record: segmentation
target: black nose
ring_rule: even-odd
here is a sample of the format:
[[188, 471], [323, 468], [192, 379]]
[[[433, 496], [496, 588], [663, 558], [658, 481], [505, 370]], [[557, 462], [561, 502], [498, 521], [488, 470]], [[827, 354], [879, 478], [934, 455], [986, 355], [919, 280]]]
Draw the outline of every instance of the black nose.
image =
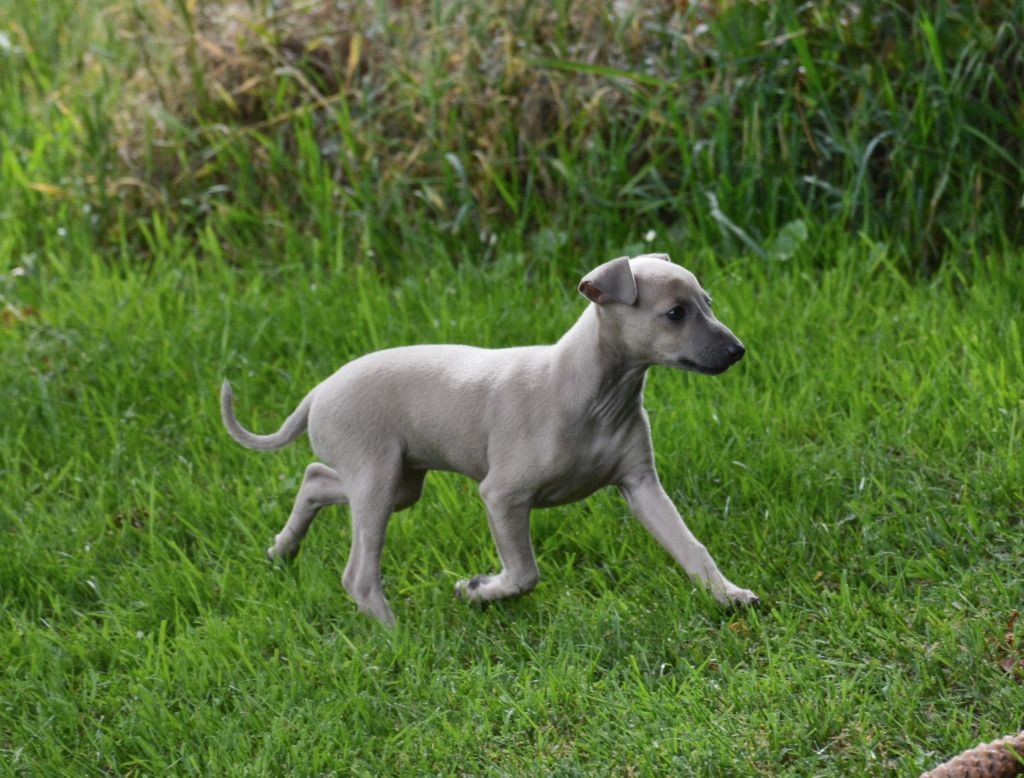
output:
[[729, 345], [727, 350], [729, 355], [733, 362], [739, 361], [745, 353], [745, 348], [741, 343], [737, 342]]

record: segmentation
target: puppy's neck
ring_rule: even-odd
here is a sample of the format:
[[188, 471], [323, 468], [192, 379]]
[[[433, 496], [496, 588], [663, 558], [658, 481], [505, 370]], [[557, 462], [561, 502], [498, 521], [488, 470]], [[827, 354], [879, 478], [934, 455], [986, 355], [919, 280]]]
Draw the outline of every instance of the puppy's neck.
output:
[[624, 349], [620, 340], [607, 322], [603, 322], [599, 306], [591, 303], [574, 324], [552, 348], [556, 370], [561, 386], [569, 388], [579, 399], [614, 416], [632, 412], [641, 401], [648, 363], [637, 360]]

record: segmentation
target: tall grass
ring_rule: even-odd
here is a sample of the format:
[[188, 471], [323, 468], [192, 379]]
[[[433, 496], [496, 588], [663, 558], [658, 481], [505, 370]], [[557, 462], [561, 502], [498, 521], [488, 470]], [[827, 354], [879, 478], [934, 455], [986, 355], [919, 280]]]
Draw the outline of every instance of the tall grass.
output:
[[[176, 3], [148, 0], [79, 6], [58, 2], [41, 15], [19, 0], [7, 0], [15, 18], [0, 86], [10, 105], [27, 93], [57, 138], [46, 138], [15, 109], [2, 119], [10, 143], [6, 165], [21, 184], [11, 195], [15, 219], [39, 202], [87, 207], [98, 216], [97, 241], [143, 247], [141, 226], [157, 217], [171, 231], [213, 229], [236, 259], [291, 240], [276, 213], [306, 213], [298, 227], [317, 255], [345, 247], [393, 264], [409, 234], [426, 230], [473, 256], [485, 255], [488, 234], [525, 229], [546, 236], [536, 250], [552, 253], [585, 250], [595, 234], [621, 246], [653, 229], [686, 242], [782, 260], [816, 246], [826, 232], [861, 232], [888, 245], [906, 271], [930, 271], [943, 261], [964, 261], [974, 243], [1000, 251], [1024, 237], [1020, 193], [1024, 184], [1022, 0], [1000, 3], [758, 3], [635, 3], [619, 13], [603, 2], [478, 4]], [[48, 157], [45, 173], [29, 172], [37, 153]]]

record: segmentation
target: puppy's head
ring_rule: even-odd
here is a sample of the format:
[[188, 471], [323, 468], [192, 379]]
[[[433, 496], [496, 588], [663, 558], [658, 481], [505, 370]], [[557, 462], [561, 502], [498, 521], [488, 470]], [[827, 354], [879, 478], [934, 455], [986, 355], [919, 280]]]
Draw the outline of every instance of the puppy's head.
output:
[[745, 354], [744, 345], [728, 328], [716, 319], [711, 309], [711, 298], [702, 288], [693, 274], [670, 261], [667, 254], [646, 254], [634, 258], [622, 257], [602, 264], [583, 277], [578, 290], [598, 307], [602, 325], [613, 333], [618, 347], [623, 349], [629, 358], [652, 364], [661, 364], [706, 374], [721, 374]]

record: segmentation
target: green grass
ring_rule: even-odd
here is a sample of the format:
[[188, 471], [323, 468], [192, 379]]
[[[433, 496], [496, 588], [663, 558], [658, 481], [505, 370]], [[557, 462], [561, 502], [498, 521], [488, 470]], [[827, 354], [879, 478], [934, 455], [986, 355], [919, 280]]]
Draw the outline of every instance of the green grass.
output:
[[[411, 4], [407, 15], [368, 5], [371, 18], [326, 17], [363, 33], [361, 64], [324, 63], [314, 39], [288, 70], [274, 59], [296, 50], [273, 19], [260, 29], [259, 87], [232, 111], [218, 95], [244, 77], [197, 44], [210, 32], [184, 2], [0, 2], [0, 775], [198, 774], [515, 775], [912, 775], [971, 745], [1023, 728], [1024, 626], [1013, 619], [1024, 598], [1024, 345], [1024, 253], [1021, 248], [1020, 3], [858, 4], [729, 3], [639, 7], [636, 18], [613, 20], [600, 4], [510, 5], [507, 15], [470, 3]], [[350, 539], [346, 513], [330, 508], [317, 521], [296, 564], [269, 566], [262, 551], [284, 522], [310, 453], [305, 440], [274, 455], [241, 450], [220, 427], [216, 391], [229, 376], [243, 424], [272, 430], [310, 387], [345, 361], [373, 349], [424, 341], [498, 346], [554, 341], [583, 309], [576, 282], [599, 261], [659, 249], [696, 271], [749, 354], [718, 379], [653, 369], [647, 391], [660, 475], [690, 525], [732, 580], [764, 596], [760, 609], [726, 612], [688, 582], [610, 489], [576, 505], [534, 513], [533, 532], [543, 581], [530, 596], [478, 610], [451, 598], [456, 578], [494, 569], [497, 561], [474, 484], [456, 475], [431, 474], [423, 500], [392, 521], [384, 556], [385, 585], [399, 625], [390, 632], [359, 615], [339, 584]], [[160, 92], [156, 114], [137, 107]]]
[[216, 393], [222, 375], [233, 379], [243, 420], [261, 429], [273, 428], [309, 386], [344, 360], [384, 345], [448, 340], [497, 346], [554, 339], [582, 309], [572, 269], [526, 280], [516, 260], [456, 269], [444, 259], [392, 286], [353, 261], [330, 270], [287, 261], [262, 274], [182, 257], [144, 270], [130, 265], [39, 270], [6, 282], [7, 296], [34, 313], [1, 329], [4, 422], [0, 461], [3, 540], [2, 757], [9, 773], [113, 773], [568, 774], [595, 772], [833, 775], [916, 772], [946, 754], [1020, 727], [1019, 682], [998, 664], [1022, 653], [1020, 629], [1008, 644], [1002, 633], [1024, 594], [1019, 522], [1024, 518], [1020, 326], [1024, 285], [1007, 264], [980, 259], [970, 284], [947, 272], [927, 283], [907, 284], [874, 246], [835, 245], [834, 269], [818, 274], [783, 272], [760, 261], [677, 255], [700, 272], [721, 316], [747, 341], [749, 358], [717, 380], [655, 368], [647, 391], [661, 476], [693, 527], [732, 579], [763, 594], [764, 607], [739, 613], [724, 611], [691, 585], [609, 491], [577, 505], [535, 513], [533, 529], [543, 580], [530, 596], [479, 611], [451, 598], [456, 577], [492, 569], [496, 561], [479, 499], [465, 478], [434, 474], [422, 502], [393, 521], [384, 555], [385, 584], [400, 624], [390, 633], [358, 614], [340, 586], [349, 533], [345, 514], [332, 508], [319, 518], [298, 561], [286, 570], [267, 565], [262, 551], [284, 520], [310, 452], [304, 441], [279, 454], [262, 455], [236, 447], [219, 426]]

